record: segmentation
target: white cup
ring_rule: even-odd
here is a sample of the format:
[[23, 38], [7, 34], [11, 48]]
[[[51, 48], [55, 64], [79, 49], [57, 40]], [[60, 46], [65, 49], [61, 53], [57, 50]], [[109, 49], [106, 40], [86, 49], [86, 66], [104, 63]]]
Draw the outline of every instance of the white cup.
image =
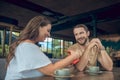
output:
[[54, 72], [55, 75], [58, 76], [70, 76], [71, 73], [70, 69], [66, 68], [61, 68], [63, 69], [59, 69]]
[[95, 73], [99, 72], [99, 67], [97, 66], [89, 66], [88, 68], [89, 72]]

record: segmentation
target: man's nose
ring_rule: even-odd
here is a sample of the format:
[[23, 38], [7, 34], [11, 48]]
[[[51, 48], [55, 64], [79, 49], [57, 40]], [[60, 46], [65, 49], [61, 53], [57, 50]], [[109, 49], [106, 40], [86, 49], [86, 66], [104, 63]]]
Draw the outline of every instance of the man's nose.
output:
[[82, 35], [78, 34], [78, 38], [82, 37], [80, 36]]

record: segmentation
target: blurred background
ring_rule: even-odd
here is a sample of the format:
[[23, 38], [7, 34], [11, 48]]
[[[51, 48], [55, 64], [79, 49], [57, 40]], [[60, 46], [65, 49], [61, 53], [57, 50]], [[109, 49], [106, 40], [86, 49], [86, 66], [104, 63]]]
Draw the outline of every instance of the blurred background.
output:
[[45, 42], [40, 42], [37, 44], [44, 53], [51, 58], [62, 58], [66, 56], [66, 49], [71, 45], [75, 43], [74, 34], [73, 36], [72, 28], [77, 24], [86, 24], [91, 32], [90, 38], [96, 37], [100, 38], [103, 44], [108, 52], [110, 56], [114, 56], [118, 54], [119, 54], [120, 48], [120, 0], [93, 0], [95, 1], [87, 0], [0, 0], [0, 57], [3, 58], [6, 56], [9, 50], [9, 45], [18, 37], [20, 32], [26, 25], [29, 20], [35, 16], [41, 15], [45, 16], [50, 20], [52, 24], [51, 37], [46, 39]]

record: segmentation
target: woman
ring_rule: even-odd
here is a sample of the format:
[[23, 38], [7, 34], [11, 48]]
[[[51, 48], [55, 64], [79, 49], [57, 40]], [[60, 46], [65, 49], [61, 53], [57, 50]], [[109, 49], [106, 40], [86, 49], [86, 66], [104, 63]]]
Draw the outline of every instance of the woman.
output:
[[42, 16], [36, 16], [28, 22], [27, 26], [25, 28], [20, 34], [19, 38], [12, 44], [11, 44], [9, 53], [7, 57], [7, 71], [6, 75], [5, 80], [10, 80], [26, 78], [34, 77], [38, 77], [44, 75], [53, 75], [54, 71], [61, 68], [68, 66], [74, 59], [79, 58], [79, 54], [73, 54], [75, 53], [71, 51], [71, 55], [53, 64], [50, 60], [40, 49], [35, 43], [39, 42], [43, 42], [45, 39], [45, 38], [50, 36], [51, 25], [50, 21], [46, 18]]

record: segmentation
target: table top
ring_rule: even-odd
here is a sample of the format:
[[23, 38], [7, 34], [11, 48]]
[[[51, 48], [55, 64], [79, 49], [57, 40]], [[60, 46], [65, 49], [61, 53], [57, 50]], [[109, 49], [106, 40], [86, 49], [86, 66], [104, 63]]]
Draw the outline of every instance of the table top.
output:
[[20, 79], [23, 80], [120, 80], [120, 71], [119, 73], [120, 69], [120, 68], [114, 68], [112, 72], [108, 71], [100, 71], [102, 72], [95, 74], [97, 75], [92, 75], [86, 72], [77, 72], [73, 74], [73, 76], [66, 78], [58, 78], [50, 76], [45, 76], [34, 78]]

